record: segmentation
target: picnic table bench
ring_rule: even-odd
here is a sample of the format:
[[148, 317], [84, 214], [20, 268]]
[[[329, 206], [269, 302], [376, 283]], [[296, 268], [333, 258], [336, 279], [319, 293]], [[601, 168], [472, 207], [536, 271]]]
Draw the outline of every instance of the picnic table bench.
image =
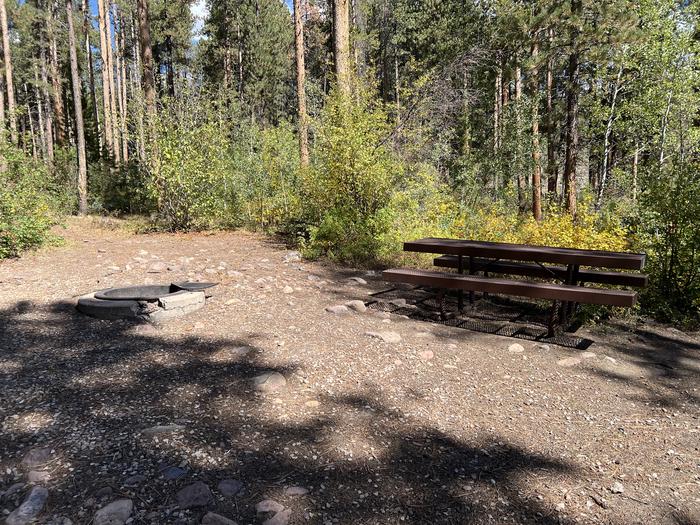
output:
[[[463, 292], [469, 292], [469, 301], [474, 303], [474, 292], [501, 294], [553, 301], [548, 326], [548, 336], [554, 335], [555, 324], [563, 325], [579, 303], [626, 307], [634, 306], [637, 296], [635, 291], [583, 286], [588, 283], [641, 288], [647, 286], [647, 275], [610, 270], [643, 270], [646, 254], [615, 252], [454, 239], [427, 238], [404, 243], [404, 251], [438, 254], [433, 262], [436, 267], [456, 269], [457, 273], [452, 272], [412, 269], [390, 269], [383, 272], [384, 280], [437, 288], [441, 290], [440, 299], [441, 316], [444, 316], [444, 292], [451, 289], [458, 291], [458, 307], [461, 312], [464, 306]], [[540, 281], [495, 278], [490, 275], [535, 277]]]

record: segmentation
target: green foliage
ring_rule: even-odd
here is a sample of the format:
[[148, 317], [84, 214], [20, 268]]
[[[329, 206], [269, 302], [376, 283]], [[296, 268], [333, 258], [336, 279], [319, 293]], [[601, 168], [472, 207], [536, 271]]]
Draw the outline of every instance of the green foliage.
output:
[[200, 101], [201, 105], [198, 112], [186, 113], [180, 112], [177, 107], [172, 107], [168, 118], [164, 111], [154, 124], [155, 139], [151, 145], [151, 171], [146, 188], [157, 207], [159, 217], [165, 226], [171, 231], [206, 229], [234, 218], [237, 204], [236, 186], [233, 181], [234, 170], [228, 137], [228, 130], [224, 123], [217, 121], [213, 107]]
[[327, 255], [346, 261], [361, 261], [371, 259], [378, 254], [379, 239], [387, 230], [390, 224], [382, 210], [386, 206], [396, 181], [400, 179], [402, 168], [386, 146], [388, 131], [386, 115], [380, 106], [373, 104], [367, 92], [360, 90], [356, 100], [347, 100], [337, 93], [330, 97], [321, 115], [314, 152], [314, 164], [304, 178], [304, 199], [308, 206], [306, 217], [312, 226], [310, 242], [307, 247], [310, 253]]
[[27, 156], [20, 150], [5, 145], [0, 153], [6, 164], [5, 169], [0, 170], [0, 259], [19, 255], [22, 251], [38, 247], [50, 238], [49, 229], [58, 221], [59, 211], [65, 211], [65, 200], [44, 165]]

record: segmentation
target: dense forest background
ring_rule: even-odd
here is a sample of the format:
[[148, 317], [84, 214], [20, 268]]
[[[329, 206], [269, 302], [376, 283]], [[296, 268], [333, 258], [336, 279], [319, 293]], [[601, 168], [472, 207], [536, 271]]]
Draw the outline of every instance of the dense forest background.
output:
[[[0, 153], [0, 257], [13, 256], [46, 240], [49, 227], [67, 213], [125, 214], [149, 217], [151, 227], [173, 230], [244, 227], [284, 234], [300, 244], [309, 256], [327, 256], [353, 263], [384, 263], [396, 258], [405, 238], [432, 235], [647, 252], [652, 282], [642, 306], [660, 319], [695, 323], [700, 316], [700, 87], [698, 3], [685, 0], [296, 0], [288, 5], [278, 0], [207, 0], [205, 5], [181, 0], [75, 0], [0, 0], [3, 58]], [[206, 7], [204, 21], [194, 18], [192, 9]]]

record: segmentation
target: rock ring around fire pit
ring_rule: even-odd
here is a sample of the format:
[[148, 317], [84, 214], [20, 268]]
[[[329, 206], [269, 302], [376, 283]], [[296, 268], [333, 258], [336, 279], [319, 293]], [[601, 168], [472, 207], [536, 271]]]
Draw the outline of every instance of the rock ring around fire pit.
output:
[[108, 320], [127, 319], [158, 322], [188, 314], [204, 306], [206, 298], [210, 296], [206, 291], [218, 283], [180, 282], [167, 285], [141, 285], [106, 289], [82, 296], [78, 300], [77, 307], [78, 311], [95, 318]]

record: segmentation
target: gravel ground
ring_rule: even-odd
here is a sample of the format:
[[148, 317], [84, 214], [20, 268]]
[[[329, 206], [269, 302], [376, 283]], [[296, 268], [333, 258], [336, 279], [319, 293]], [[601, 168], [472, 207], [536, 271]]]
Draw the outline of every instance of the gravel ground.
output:
[[[264, 237], [241, 233], [182, 235], [130, 235], [107, 220], [73, 219], [60, 232], [67, 244], [0, 263], [0, 509], [8, 523], [97, 524], [248, 524], [629, 523], [692, 524], [700, 521], [700, 337], [649, 323], [613, 323], [579, 331], [595, 343], [584, 351], [474, 332], [371, 310], [357, 302], [346, 308], [327, 308], [371, 299], [368, 294], [386, 287], [374, 274], [298, 260], [294, 253]], [[74, 311], [77, 296], [106, 287], [182, 280], [219, 281], [204, 309], [157, 326], [89, 319]]]

